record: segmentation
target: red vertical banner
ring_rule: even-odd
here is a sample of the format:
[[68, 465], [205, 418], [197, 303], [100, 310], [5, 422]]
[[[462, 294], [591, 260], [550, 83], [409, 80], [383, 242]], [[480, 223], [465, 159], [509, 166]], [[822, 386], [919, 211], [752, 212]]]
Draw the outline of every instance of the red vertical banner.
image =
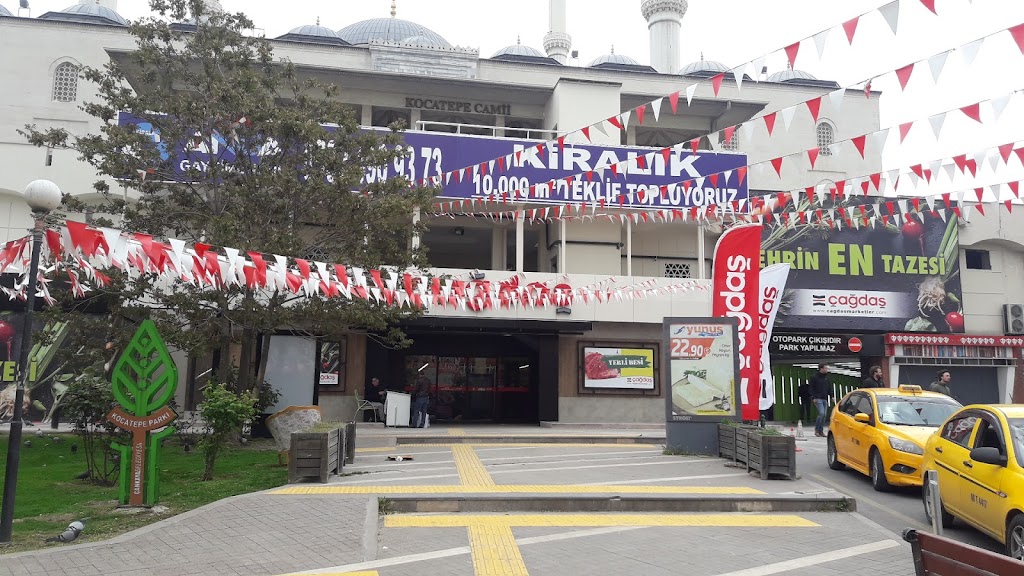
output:
[[717, 317], [733, 317], [739, 321], [738, 329], [740, 373], [741, 415], [744, 420], [758, 420], [760, 416], [759, 406], [760, 392], [760, 363], [761, 349], [758, 330], [760, 286], [760, 250], [762, 227], [759, 223], [731, 227], [721, 236], [714, 250], [713, 263], [713, 285], [712, 316]]

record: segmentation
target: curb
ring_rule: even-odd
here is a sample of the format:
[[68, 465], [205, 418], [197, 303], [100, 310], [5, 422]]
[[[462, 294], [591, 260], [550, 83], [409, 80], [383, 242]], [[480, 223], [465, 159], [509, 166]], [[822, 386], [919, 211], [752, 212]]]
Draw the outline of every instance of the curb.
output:
[[617, 424], [613, 423], [575, 423], [551, 421], [541, 421], [538, 427], [552, 429], [560, 428], [567, 429], [599, 429], [622, 430], [658, 430], [665, 431], [665, 423], [621, 423]]
[[627, 495], [604, 497], [583, 497], [567, 495], [505, 495], [501, 497], [485, 496], [391, 496], [387, 498], [394, 513], [484, 513], [527, 512], [565, 513], [652, 512], [669, 513], [692, 512], [716, 513], [737, 512], [855, 512], [857, 508], [855, 499], [836, 494], [825, 496], [791, 496], [769, 495], [761, 497], [688, 495], [676, 496], [645, 496]]
[[581, 444], [629, 444], [664, 445], [666, 440], [664, 436], [634, 436], [560, 435], [514, 436], [496, 436], [469, 435], [463, 436], [433, 435], [431, 436], [395, 436], [397, 445], [438, 444], [490, 443], [497, 444], [562, 444], [566, 443]]

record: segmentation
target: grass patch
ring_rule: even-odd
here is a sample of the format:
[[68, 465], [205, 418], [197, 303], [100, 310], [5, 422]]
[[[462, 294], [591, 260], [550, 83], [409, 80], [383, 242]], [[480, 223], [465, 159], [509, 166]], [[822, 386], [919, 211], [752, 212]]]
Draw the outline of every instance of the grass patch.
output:
[[[203, 457], [198, 451], [186, 454], [177, 443], [167, 442], [162, 450], [161, 494], [159, 504], [169, 508], [169, 513], [158, 515], [147, 512], [132, 515], [116, 514], [118, 487], [97, 485], [73, 478], [87, 469], [82, 451], [72, 455], [70, 445], [78, 440], [74, 436], [63, 435], [62, 442], [55, 443], [47, 438], [39, 438], [29, 429], [24, 438], [32, 440], [31, 448], [22, 447], [14, 522], [13, 545], [0, 549], [4, 553], [62, 545], [44, 544], [43, 539], [59, 534], [72, 520], [88, 518], [85, 531], [76, 543], [102, 540], [227, 497], [277, 487], [287, 482], [287, 467], [277, 464], [277, 449], [272, 441], [259, 440], [228, 448], [218, 461], [214, 480], [204, 482], [198, 481], [203, 469]], [[8, 438], [4, 434], [0, 438], [0, 458], [6, 459]]]

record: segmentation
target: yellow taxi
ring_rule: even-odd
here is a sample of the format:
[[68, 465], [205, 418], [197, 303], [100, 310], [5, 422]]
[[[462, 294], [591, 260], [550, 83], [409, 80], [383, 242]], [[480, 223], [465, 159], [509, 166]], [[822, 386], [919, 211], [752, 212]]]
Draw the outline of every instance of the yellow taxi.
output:
[[[930, 470], [937, 471], [942, 525], [948, 527], [957, 518], [983, 532], [1005, 545], [1007, 556], [1024, 561], [1024, 405], [969, 405], [953, 414], [928, 441], [925, 448], [922, 477]], [[930, 522], [933, 514], [928, 485], [922, 490], [926, 514]]]
[[827, 463], [832, 470], [842, 470], [849, 467], [869, 476], [875, 490], [885, 491], [894, 486], [922, 486], [921, 465], [926, 441], [948, 417], [962, 407], [960, 403], [946, 395], [925, 391], [920, 386], [902, 385], [897, 388], [861, 388], [848, 393], [837, 405], [831, 414], [827, 439]]

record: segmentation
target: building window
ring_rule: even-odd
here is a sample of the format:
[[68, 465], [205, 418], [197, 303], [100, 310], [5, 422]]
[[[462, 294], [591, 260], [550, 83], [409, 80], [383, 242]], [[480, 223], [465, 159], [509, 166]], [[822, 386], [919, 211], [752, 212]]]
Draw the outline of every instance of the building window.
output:
[[835, 143], [835, 128], [828, 122], [820, 122], [817, 126], [816, 131], [817, 141], [817, 145], [820, 150], [820, 155], [825, 156], [832, 156], [832, 149], [829, 147]]
[[986, 250], [974, 250], [966, 249], [965, 252], [966, 267], [969, 269], [982, 270], [991, 270], [990, 252]]
[[52, 100], [59, 102], [73, 102], [77, 100], [77, 90], [79, 67], [71, 62], [65, 62], [58, 65], [54, 71]]
[[691, 278], [691, 267], [689, 263], [672, 262], [664, 263], [664, 278]]
[[724, 131], [719, 137], [719, 141], [722, 149], [728, 151], [734, 151], [738, 150], [738, 143], [739, 135], [738, 130], [732, 134], [732, 138], [727, 143]]

